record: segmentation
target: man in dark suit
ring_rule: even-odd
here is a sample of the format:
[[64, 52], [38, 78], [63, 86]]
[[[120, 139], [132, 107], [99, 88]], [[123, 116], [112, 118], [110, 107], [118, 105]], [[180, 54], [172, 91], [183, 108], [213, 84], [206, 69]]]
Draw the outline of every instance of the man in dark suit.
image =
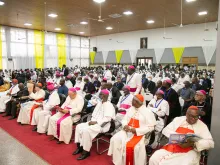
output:
[[107, 88], [110, 92], [111, 99], [110, 97], [111, 101], [110, 99], [111, 103], [112, 103], [116, 105], [117, 105], [118, 102], [121, 95], [121, 94], [118, 88], [112, 85], [112, 83], [107, 83], [106, 86], [107, 84]]
[[18, 116], [17, 115], [18, 104], [23, 103], [28, 99], [29, 93], [27, 88], [25, 88], [23, 83], [20, 83], [18, 87], [19, 87], [20, 91], [15, 95], [17, 96], [12, 96], [12, 98], [8, 103], [7, 101], [6, 108], [6, 115], [5, 113], [4, 117], [7, 116], [12, 116], [8, 119], [10, 120], [14, 119]]
[[152, 80], [152, 76], [149, 76], [148, 79], [148, 84], [146, 86], [145, 91], [148, 91], [152, 94], [154, 94], [156, 87], [155, 81], [154, 83]]
[[120, 92], [124, 86], [124, 84], [122, 82], [120, 77], [118, 77], [117, 79], [117, 83], [116, 81], [113, 86], [118, 88]]
[[85, 79], [84, 77], [84, 81], [85, 83], [83, 91], [86, 93], [85, 99], [88, 100], [90, 100], [92, 96], [92, 94], [94, 94], [96, 90], [96, 89], [93, 83], [89, 81], [90, 80], [86, 77]]
[[65, 63], [62, 68], [62, 72], [63, 72], [65, 77], [69, 75], [69, 71], [68, 67], [66, 67]]

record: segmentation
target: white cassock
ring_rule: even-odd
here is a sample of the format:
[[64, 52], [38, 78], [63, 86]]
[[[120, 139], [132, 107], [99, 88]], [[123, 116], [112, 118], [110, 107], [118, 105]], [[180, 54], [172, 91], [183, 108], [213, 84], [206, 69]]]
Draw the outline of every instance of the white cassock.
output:
[[61, 77], [56, 78], [56, 76], [53, 81], [54, 81], [55, 84], [59, 85], [60, 83]]
[[[18, 116], [17, 122], [21, 122], [23, 124], [28, 124], [35, 125], [34, 122], [37, 121], [38, 121], [38, 117], [39, 117], [38, 113], [40, 109], [41, 108], [38, 108], [34, 109], [34, 110], [32, 114], [31, 110], [34, 105], [39, 105], [38, 99], [39, 100], [41, 100], [45, 98], [45, 91], [42, 89], [40, 90], [39, 91], [35, 93], [31, 93], [29, 96], [29, 98], [34, 99], [34, 101], [31, 101], [21, 104], [21, 108]], [[31, 121], [31, 117], [32, 115], [32, 119]]]
[[182, 85], [176, 84], [174, 84], [170, 87], [173, 89], [177, 92], [178, 92], [178, 90], [182, 88]]
[[43, 102], [43, 106], [39, 112], [39, 118], [37, 122], [36, 120], [37, 124], [37, 132], [40, 133], [46, 133], [46, 132], [48, 128], [49, 123], [49, 119], [51, 116], [51, 111], [55, 106], [60, 104], [60, 100], [57, 90], [54, 91], [50, 94], [49, 99]]
[[[103, 133], [108, 132], [111, 124], [110, 123], [111, 119], [115, 120], [115, 109], [111, 103], [107, 101], [108, 102], [101, 103], [100, 101], [96, 106], [92, 114], [92, 118], [91, 121], [96, 121], [97, 123], [97, 124], [89, 126], [89, 122], [85, 123], [78, 124], [76, 127], [75, 134], [75, 143], [80, 143], [80, 146], [82, 146], [84, 150], [89, 152], [91, 148], [92, 144], [92, 140], [100, 133]], [[102, 124], [106, 122], [110, 122], [103, 126], [102, 128]]]
[[[5, 112], [6, 106], [6, 104], [9, 100], [10, 102], [11, 96], [7, 95], [6, 95], [4, 95], [0, 97], [0, 112]], [[5, 94], [10, 93], [12, 94], [10, 95], [14, 95], [18, 93], [17, 92], [21, 91], [20, 90], [18, 86], [18, 84], [16, 84], [16, 85], [11, 87], [6, 93], [5, 91]]]
[[74, 87], [77, 91], [77, 93], [83, 97], [84, 97], [83, 91], [85, 83], [81, 81], [76, 81], [76, 83]]
[[69, 80], [68, 79], [65, 83], [65, 84], [68, 89], [73, 87], [73, 85], [71, 81]]
[[190, 79], [189, 76], [186, 75], [183, 79], [181, 76], [178, 80], [177, 85], [181, 85], [181, 89], [182, 88], [184, 87], [184, 83], [185, 81], [189, 81], [190, 83]]
[[193, 133], [195, 134], [202, 138], [202, 139], [197, 142], [195, 142], [195, 148], [190, 150], [187, 152], [171, 152], [166, 149], [161, 149], [155, 152], [150, 159], [149, 164], [150, 165], [199, 165], [200, 157], [200, 152], [204, 150], [208, 150], [212, 148], [214, 148], [214, 142], [210, 133], [207, 127], [202, 121], [198, 120], [196, 124], [192, 125], [190, 125], [186, 120], [186, 116], [181, 116], [183, 117], [178, 117], [173, 120], [165, 129], [164, 127], [163, 133], [165, 136], [169, 138], [171, 134], [176, 134], [178, 133], [176, 131], [180, 128], [189, 129], [195, 132]]
[[67, 144], [69, 144], [70, 141], [72, 136], [72, 124], [80, 120], [80, 115], [75, 115], [77, 116], [72, 117], [72, 115], [78, 113], [82, 111], [84, 104], [84, 100], [81, 96], [77, 94], [75, 99], [72, 99], [68, 96], [66, 100], [62, 106], [60, 107], [63, 109], [68, 109], [69, 111], [69, 113], [67, 114], [63, 114], [65, 113], [58, 112], [49, 119], [48, 135], [52, 135], [60, 141], [62, 141]]
[[154, 126], [156, 125], [156, 121], [154, 115], [151, 111], [151, 110], [147, 108], [144, 105], [137, 109], [135, 107], [131, 107], [127, 112], [125, 116], [122, 121], [122, 126], [129, 125], [133, 119], [139, 122], [139, 127], [136, 127], [136, 131], [137, 135], [133, 135], [131, 132], [127, 133], [123, 130], [122, 130], [113, 136], [110, 141], [110, 145], [109, 149], [108, 154], [110, 157], [112, 154], [113, 162], [116, 165], [125, 165], [126, 163], [126, 151], [128, 142], [129, 142], [133, 141], [135, 137], [140, 137], [140, 141], [134, 146], [133, 154], [134, 160], [134, 164], [137, 165], [144, 165], [146, 164], [146, 160], [145, 139], [145, 134], [146, 134], [154, 130]]
[[142, 84], [142, 80], [141, 75], [137, 73], [133, 73], [132, 75], [128, 75], [126, 81], [126, 85], [130, 86], [130, 90], [131, 94], [134, 94], [135, 95], [140, 93], [141, 92]]
[[112, 72], [110, 70], [106, 70], [104, 74], [104, 78], [108, 79], [107, 80], [107, 82], [111, 82], [112, 76]]
[[[130, 94], [126, 96], [121, 96], [119, 99], [119, 101], [117, 105], [118, 109], [124, 110], [127, 111], [132, 105], [132, 101], [134, 96], [131, 94]], [[117, 121], [121, 122], [126, 113], [127, 112], [123, 112], [121, 113], [117, 113], [116, 118]]]

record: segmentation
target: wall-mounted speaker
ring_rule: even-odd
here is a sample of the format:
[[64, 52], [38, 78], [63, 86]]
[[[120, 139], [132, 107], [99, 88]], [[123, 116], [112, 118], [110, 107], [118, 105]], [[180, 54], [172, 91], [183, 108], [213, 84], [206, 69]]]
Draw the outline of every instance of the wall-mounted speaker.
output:
[[96, 52], [97, 52], [97, 47], [93, 47], [93, 51]]

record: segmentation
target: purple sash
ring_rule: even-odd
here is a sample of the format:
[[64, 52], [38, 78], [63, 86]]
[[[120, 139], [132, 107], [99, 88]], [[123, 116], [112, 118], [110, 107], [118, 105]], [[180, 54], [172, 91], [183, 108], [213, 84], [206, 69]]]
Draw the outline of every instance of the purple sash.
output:
[[136, 89], [138, 88], [130, 88], [130, 92], [136, 92]]
[[[120, 107], [121, 108], [127, 109], [126, 110], [130, 108], [131, 106], [127, 104], [121, 104]], [[119, 112], [122, 114], [126, 114], [126, 112]]]
[[[60, 125], [62, 121], [66, 118], [70, 116], [70, 113], [68, 113], [66, 114], [57, 121], [57, 133], [58, 139], [60, 136]], [[70, 109], [72, 108], [65, 107], [64, 109], [67, 108], [65, 109]]]
[[80, 89], [79, 87], [75, 87], [75, 88], [78, 92]]

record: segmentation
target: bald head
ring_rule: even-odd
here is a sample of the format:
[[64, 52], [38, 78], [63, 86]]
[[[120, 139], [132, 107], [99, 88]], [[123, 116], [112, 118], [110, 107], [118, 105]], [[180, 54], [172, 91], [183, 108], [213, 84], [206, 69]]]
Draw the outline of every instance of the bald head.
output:
[[24, 88], [24, 84], [22, 83], [21, 82], [18, 86], [20, 90], [23, 90]]

